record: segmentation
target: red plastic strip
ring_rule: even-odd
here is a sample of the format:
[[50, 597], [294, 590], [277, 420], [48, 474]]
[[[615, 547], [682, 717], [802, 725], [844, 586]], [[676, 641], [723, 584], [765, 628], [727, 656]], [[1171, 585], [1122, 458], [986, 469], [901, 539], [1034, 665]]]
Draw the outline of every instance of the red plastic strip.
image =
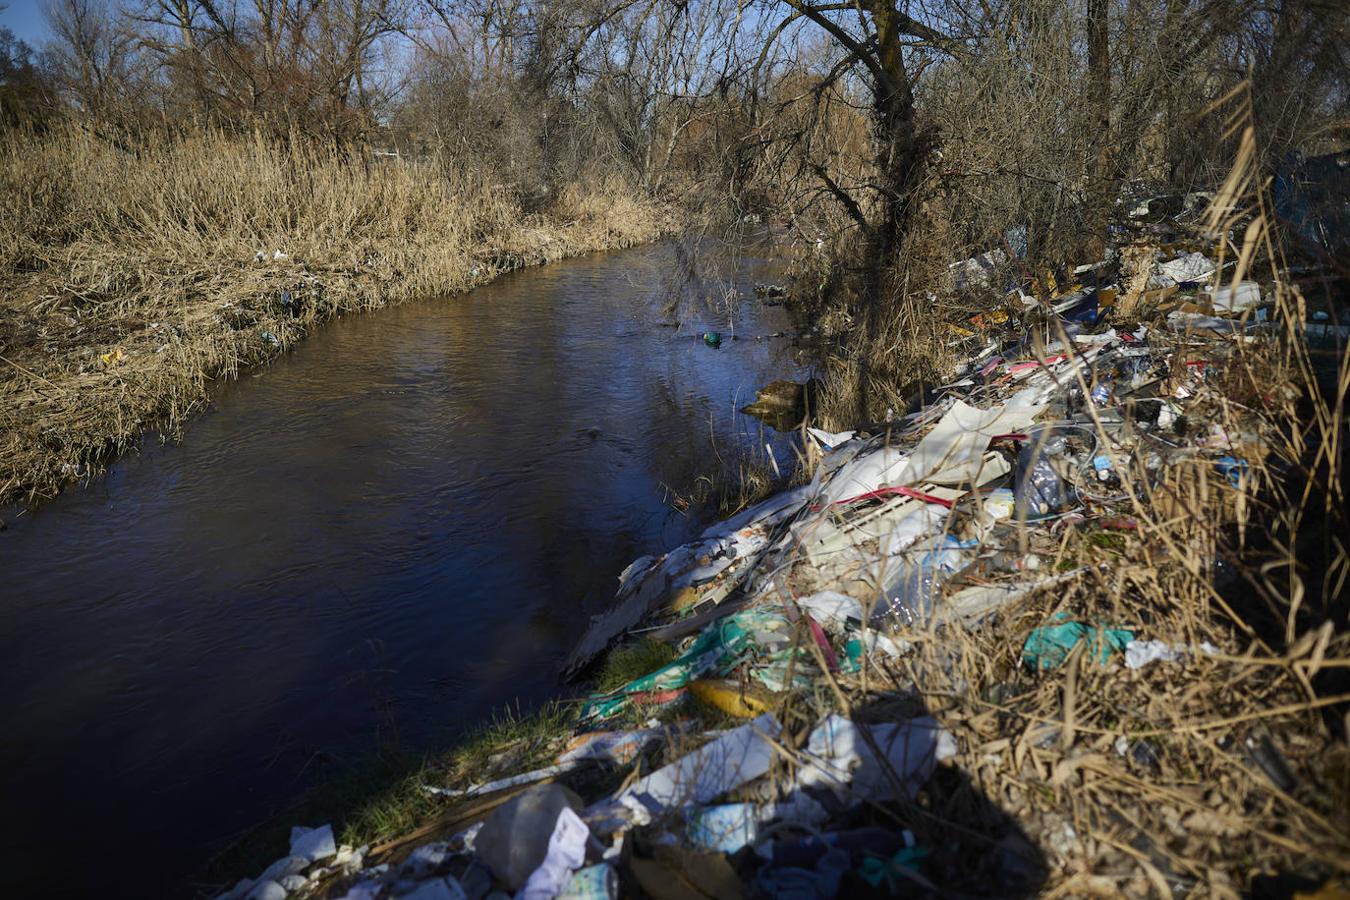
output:
[[885, 487], [877, 490], [836, 501], [832, 504], [833, 506], [846, 505], [893, 496], [905, 496], [925, 502], [938, 504], [948, 509], [954, 508], [954, 501], [934, 496], [909, 487]]
[[810, 627], [813, 636], [816, 642], [820, 647], [830, 670], [835, 672], [838, 668], [838, 660], [836, 655], [821, 627], [810, 615], [803, 613], [804, 617]]

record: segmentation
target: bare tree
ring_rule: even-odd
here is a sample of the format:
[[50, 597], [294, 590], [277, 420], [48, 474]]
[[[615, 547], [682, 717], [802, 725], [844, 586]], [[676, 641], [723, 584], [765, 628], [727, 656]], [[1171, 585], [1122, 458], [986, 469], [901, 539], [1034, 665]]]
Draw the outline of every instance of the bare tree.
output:
[[297, 130], [345, 142], [360, 138], [376, 126], [379, 107], [390, 99], [390, 76], [380, 66], [383, 40], [398, 31], [406, 4], [400, 0], [254, 0], [246, 5], [224, 4], [216, 0], [141, 0], [133, 15], [142, 28], [141, 43], [154, 54], [167, 77], [171, 104], [186, 105], [213, 120], [246, 124], [267, 123], [282, 134]]
[[33, 50], [8, 29], [0, 28], [0, 130], [18, 127], [39, 127], [44, 123], [53, 105], [48, 83], [39, 71]]
[[128, 90], [131, 63], [135, 50], [135, 38], [118, 20], [120, 8], [89, 0], [45, 0], [42, 13], [53, 36], [44, 49], [44, 60], [51, 71], [59, 89], [76, 108], [96, 118], [106, 116]]

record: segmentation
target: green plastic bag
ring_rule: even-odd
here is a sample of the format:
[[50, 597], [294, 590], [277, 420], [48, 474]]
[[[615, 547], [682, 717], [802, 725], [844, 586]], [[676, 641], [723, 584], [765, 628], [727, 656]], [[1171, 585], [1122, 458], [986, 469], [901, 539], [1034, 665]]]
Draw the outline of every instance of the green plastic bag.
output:
[[592, 697], [582, 712], [582, 718], [607, 718], [627, 707], [629, 695], [673, 690], [684, 686], [707, 673], [722, 674], [734, 668], [743, 657], [752, 653], [765, 633], [777, 631], [788, 627], [785, 619], [779, 614], [758, 609], [734, 613], [709, 625], [686, 651], [674, 660], [649, 674], [637, 678], [610, 694]]
[[[1037, 671], [1052, 670], [1059, 667], [1078, 644], [1086, 638], [1096, 650], [1096, 657], [1099, 665], [1106, 665], [1113, 652], [1123, 652], [1127, 644], [1135, 638], [1133, 632], [1127, 629], [1090, 626], [1081, 622], [1072, 621], [1059, 624], [1039, 627], [1033, 630], [1025, 642], [1022, 653], [1023, 663]], [[1068, 618], [1067, 613], [1059, 613], [1053, 619], [1063, 620]]]

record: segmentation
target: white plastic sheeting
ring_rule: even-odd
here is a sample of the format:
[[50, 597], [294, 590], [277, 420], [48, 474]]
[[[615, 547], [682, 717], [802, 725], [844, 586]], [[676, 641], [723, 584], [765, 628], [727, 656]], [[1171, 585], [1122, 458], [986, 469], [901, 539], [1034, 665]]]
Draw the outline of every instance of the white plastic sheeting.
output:
[[768, 770], [775, 751], [770, 739], [776, 739], [782, 727], [772, 714], [766, 713], [747, 724], [726, 733], [699, 749], [641, 779], [618, 797], [618, 802], [638, 815], [655, 816], [692, 804], [708, 804], [719, 795], [764, 775]]
[[958, 400], [938, 423], [915, 447], [903, 475], [905, 484], [926, 480], [941, 484], [962, 484], [979, 483], [985, 468], [994, 464], [986, 459], [985, 452], [994, 436], [1017, 432], [1029, 427], [1046, 406], [1038, 391], [1027, 389], [1019, 392], [1003, 404], [983, 411]]
[[[895, 796], [897, 787], [902, 787], [911, 797], [928, 780], [938, 762], [956, 755], [955, 739], [931, 717], [925, 716], [898, 723], [858, 724], [838, 714], [830, 714], [812, 731], [803, 755], [806, 761], [798, 776], [798, 787], [818, 786], [873, 799], [882, 799]], [[901, 780], [898, 786], [890, 772]]]

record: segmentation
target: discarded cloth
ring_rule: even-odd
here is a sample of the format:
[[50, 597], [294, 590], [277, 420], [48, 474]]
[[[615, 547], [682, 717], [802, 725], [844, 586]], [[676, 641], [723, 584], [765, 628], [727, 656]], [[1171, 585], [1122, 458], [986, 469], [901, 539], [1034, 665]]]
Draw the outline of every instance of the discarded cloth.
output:
[[[1022, 655], [1023, 663], [1037, 671], [1052, 670], [1062, 665], [1072, 651], [1081, 641], [1086, 640], [1096, 649], [1095, 655], [1099, 664], [1105, 666], [1113, 652], [1123, 652], [1134, 636], [1132, 630], [1091, 626], [1078, 622], [1065, 622], [1061, 624], [1038, 627], [1031, 632], [1024, 645]], [[1068, 614], [1058, 613], [1055, 619], [1066, 619]]]

